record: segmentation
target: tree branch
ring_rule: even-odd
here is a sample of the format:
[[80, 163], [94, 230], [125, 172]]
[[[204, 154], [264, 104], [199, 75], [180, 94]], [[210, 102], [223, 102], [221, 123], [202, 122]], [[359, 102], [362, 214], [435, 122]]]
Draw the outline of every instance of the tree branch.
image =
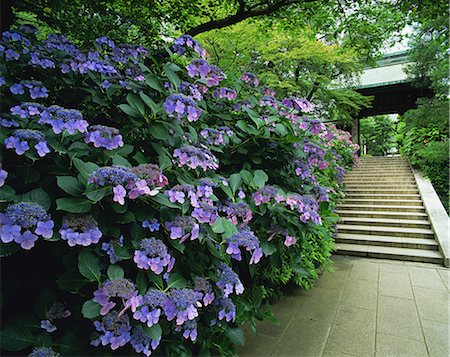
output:
[[246, 10], [244, 1], [239, 1], [239, 8], [235, 14], [222, 19], [209, 21], [190, 29], [185, 33], [194, 36], [214, 29], [218, 29], [230, 26], [240, 22], [246, 19], [274, 13], [279, 10], [290, 5], [301, 3], [318, 1], [316, 0], [278, 0], [272, 4], [260, 3], [257, 5], [267, 5], [266, 7], [258, 8], [257, 9], [255, 5], [251, 8]]

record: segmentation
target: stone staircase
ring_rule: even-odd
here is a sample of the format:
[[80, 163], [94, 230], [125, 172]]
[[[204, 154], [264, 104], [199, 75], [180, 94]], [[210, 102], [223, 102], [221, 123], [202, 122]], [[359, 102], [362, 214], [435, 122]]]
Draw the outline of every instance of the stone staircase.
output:
[[345, 176], [345, 200], [338, 205], [338, 213], [341, 217], [341, 222], [337, 224], [336, 249], [337, 254], [365, 256], [378, 258], [402, 260], [437, 263], [442, 264], [443, 258], [440, 252], [426, 212], [412, 171], [407, 161], [399, 157], [367, 157], [361, 158], [359, 165]]

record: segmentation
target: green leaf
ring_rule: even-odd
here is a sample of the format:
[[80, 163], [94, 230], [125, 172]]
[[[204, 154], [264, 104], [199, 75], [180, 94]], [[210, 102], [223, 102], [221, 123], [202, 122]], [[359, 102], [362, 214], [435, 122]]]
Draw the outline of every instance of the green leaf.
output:
[[145, 334], [150, 338], [153, 340], [158, 340], [162, 335], [162, 330], [160, 325], [159, 324], [155, 324], [150, 327], [143, 325], [142, 326], [144, 334]]
[[46, 313], [49, 309], [56, 301], [56, 297], [53, 291], [47, 287], [43, 287], [45, 288], [41, 289], [35, 300], [35, 304], [34, 309], [36, 314], [39, 318], [44, 319], [46, 315]]
[[151, 197], [151, 199], [157, 202], [162, 205], [166, 206], [167, 207], [180, 209], [180, 206], [175, 203], [170, 202], [168, 198], [163, 194], [160, 193], [155, 196]]
[[101, 306], [97, 303], [92, 300], [88, 300], [83, 304], [81, 312], [82, 312], [83, 317], [90, 319], [93, 319], [99, 316], [100, 316], [100, 314]]
[[147, 285], [148, 280], [145, 273], [143, 271], [139, 271], [136, 278], [136, 286], [140, 294], [143, 295], [145, 294], [148, 288], [148, 283]]
[[264, 171], [260, 170], [256, 170], [254, 173], [253, 182], [256, 186], [257, 188], [261, 188], [265, 185], [268, 180], [268, 176], [267, 175]]
[[269, 256], [276, 252], [277, 250], [277, 248], [272, 244], [268, 242], [262, 240], [260, 243], [262, 250], [262, 251], [265, 256]]
[[42, 188], [38, 188], [22, 195], [21, 200], [27, 202], [31, 202], [36, 203], [40, 205], [46, 210], [50, 209], [51, 201], [50, 197]]
[[78, 267], [81, 274], [91, 281], [96, 281], [100, 283], [100, 275], [101, 277], [100, 268], [99, 258], [92, 253], [84, 250], [79, 253], [78, 260]]
[[124, 270], [118, 265], [110, 265], [107, 270], [107, 274], [110, 279], [113, 280], [119, 278], [123, 278], [124, 276]]
[[140, 113], [135, 109], [129, 105], [127, 104], [121, 104], [117, 106], [123, 111], [123, 112], [132, 117], [136, 118], [140, 118]]
[[171, 273], [168, 283], [168, 288], [185, 288], [188, 286], [187, 282], [181, 275], [177, 273], [173, 273], [172, 275]]
[[256, 125], [257, 129], [261, 128], [265, 123], [264, 120], [262, 120], [258, 114], [250, 108], [246, 107], [243, 107], [243, 111], [246, 111], [248, 114], [250, 118]]
[[142, 92], [139, 93], [139, 94], [144, 103], [150, 108], [153, 113], [153, 114], [157, 114], [160, 110], [160, 108], [158, 104], [154, 102], [151, 98]]
[[163, 289], [164, 285], [162, 278], [162, 276], [156, 274], [151, 271], [147, 271], [147, 275], [150, 281], [153, 282], [158, 289]]
[[289, 133], [285, 125], [284, 124], [278, 123], [275, 127], [275, 131], [282, 136], [286, 136]]
[[13, 201], [16, 197], [16, 193], [15, 191], [12, 187], [5, 185], [0, 188], [0, 202], [5, 201]]
[[11, 255], [19, 251], [19, 245], [15, 243], [10, 243], [6, 244], [4, 243], [0, 243], [0, 257], [6, 257]]
[[90, 162], [85, 162], [79, 159], [75, 158], [74, 157], [73, 162], [75, 166], [81, 175], [85, 180], [95, 171], [99, 169], [100, 167], [94, 163]]
[[122, 166], [126, 167], [130, 167], [132, 166], [128, 160], [121, 156], [117, 154], [112, 157], [112, 161], [114, 165]]
[[104, 187], [100, 187], [93, 184], [89, 184], [84, 194], [88, 199], [94, 202], [97, 202], [104, 198], [106, 194], [110, 192], [111, 188], [108, 186]]
[[128, 103], [129, 103], [134, 110], [139, 113], [141, 117], [144, 117], [145, 115], [145, 107], [143, 102], [140, 98], [140, 97], [135, 94], [131, 93], [129, 93], [126, 98]]
[[226, 335], [233, 344], [243, 346], [245, 343], [245, 336], [243, 332], [240, 328], [230, 328], [226, 330]]
[[230, 176], [230, 186], [233, 191], [233, 193], [235, 193], [237, 189], [241, 186], [242, 180], [242, 178], [240, 174], [237, 173]]
[[181, 81], [177, 74], [175, 73], [174, 68], [171, 63], [166, 63], [164, 66], [164, 72], [167, 77], [171, 83], [172, 82], [174, 84], [175, 88], [178, 88], [180, 86], [181, 82]]
[[69, 194], [73, 196], [81, 196], [84, 191], [84, 185], [78, 181], [76, 177], [70, 176], [57, 176], [57, 185], [64, 191]]
[[153, 74], [146, 74], [145, 77], [145, 81], [148, 86], [160, 92], [164, 92], [164, 90], [158, 78]]
[[25, 327], [17, 325], [11, 325], [0, 331], [0, 347], [5, 350], [10, 351], [19, 351], [28, 347], [31, 346], [34, 341], [33, 337], [30, 331]]
[[76, 293], [80, 290], [79, 289], [86, 285], [89, 281], [81, 276], [78, 272], [74, 271], [65, 271], [60, 277], [57, 281], [58, 286], [62, 289], [68, 291], [72, 293]]
[[224, 218], [219, 217], [219, 218], [216, 219], [214, 223], [211, 227], [212, 227], [213, 232], [220, 234], [225, 232], [225, 227], [224, 229], [223, 222]]
[[77, 213], [84, 213], [89, 212], [92, 207], [92, 203], [88, 200], [80, 198], [60, 198], [56, 200], [57, 208], [57, 210], [68, 211], [66, 212]]

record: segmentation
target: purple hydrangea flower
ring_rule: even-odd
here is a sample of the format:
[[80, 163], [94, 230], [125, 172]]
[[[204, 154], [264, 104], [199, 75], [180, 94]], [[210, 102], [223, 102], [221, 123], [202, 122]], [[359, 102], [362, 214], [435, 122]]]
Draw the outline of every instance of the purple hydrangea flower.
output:
[[207, 223], [211, 225], [215, 222], [218, 217], [217, 211], [218, 213], [217, 207], [214, 206], [213, 201], [205, 199], [202, 200], [204, 201], [199, 202], [198, 206], [194, 208], [193, 212], [191, 213], [192, 217], [196, 218], [199, 223]]
[[231, 255], [231, 257], [239, 261], [242, 260], [241, 252], [239, 247], [243, 247], [252, 254], [249, 264], [258, 263], [262, 256], [262, 250], [259, 245], [259, 240], [254, 234], [248, 227], [243, 227], [245, 228], [241, 228], [229, 238], [226, 240], [228, 245], [226, 251], [226, 253]]
[[92, 244], [97, 244], [102, 236], [102, 232], [99, 230], [98, 225], [94, 218], [89, 215], [72, 215], [64, 217], [63, 224], [59, 232], [63, 240], [67, 240], [68, 245], [72, 247], [76, 245], [88, 246]]
[[313, 110], [313, 106], [312, 105], [308, 100], [291, 96], [282, 100], [282, 104], [287, 108], [292, 109], [294, 109], [300, 112], [305, 113], [311, 112]]
[[[45, 238], [51, 238], [53, 234], [52, 228], [54, 224], [50, 217], [41, 206], [35, 203], [23, 202], [9, 205], [4, 213], [0, 213], [0, 238], [3, 243], [8, 243], [14, 241], [24, 249], [31, 249], [40, 235]], [[33, 229], [36, 234], [32, 233]], [[22, 234], [22, 228], [24, 231]]]
[[142, 222], [142, 226], [143, 228], [147, 228], [151, 231], [149, 232], [154, 232], [159, 231], [160, 227], [160, 224], [156, 218], [154, 218], [150, 220], [146, 220]]
[[190, 339], [194, 342], [197, 338], [198, 334], [197, 327], [197, 323], [195, 319], [187, 321], [181, 326], [176, 326], [175, 331], [179, 332], [183, 332], [183, 337], [186, 339]]
[[246, 71], [240, 79], [247, 84], [248, 84], [251, 86], [255, 87], [259, 85], [259, 82], [257, 78], [254, 74], [247, 72]]
[[33, 351], [27, 356], [30, 357], [60, 357], [60, 354], [54, 351], [52, 348], [48, 347], [37, 347], [33, 349]]
[[201, 47], [201, 46], [192, 36], [188, 35], [182, 35], [182, 36], [174, 40], [173, 45], [173, 51], [179, 55], [182, 56], [180, 55], [186, 54], [185, 53], [188, 47], [194, 50], [198, 55], [199, 56], [203, 58], [205, 57], [207, 53], [205, 49]]
[[203, 110], [197, 106], [199, 105], [191, 98], [181, 94], [170, 94], [164, 103], [164, 109], [169, 117], [176, 117], [179, 119], [186, 117], [189, 122], [194, 122], [198, 120]]
[[161, 274], [165, 267], [173, 266], [173, 262], [171, 262], [173, 259], [168, 252], [166, 245], [162, 241], [158, 239], [152, 238], [145, 238], [140, 243], [140, 249], [135, 251], [134, 257], [134, 261], [137, 265], [138, 268], [147, 270], [150, 269], [156, 274]]
[[204, 59], [194, 59], [186, 68], [189, 76], [193, 77], [197, 76], [207, 81], [206, 84], [208, 87], [217, 86], [225, 77], [225, 75], [217, 66], [211, 65]]
[[13, 84], [10, 88], [11, 93], [13, 93], [15, 95], [21, 95], [25, 93], [24, 86], [19, 83], [15, 83], [17, 84]]
[[46, 320], [41, 320], [40, 327], [50, 333], [56, 331], [57, 327], [53, 324], [55, 320], [64, 319], [70, 316], [71, 316], [71, 311], [67, 310], [65, 306], [59, 303], [54, 303], [49, 309], [46, 313]]
[[26, 118], [30, 118], [37, 115], [40, 115], [45, 112], [46, 108], [43, 106], [37, 103], [30, 103], [26, 102], [28, 103], [23, 103], [10, 108], [10, 112], [14, 115], [16, 115], [24, 119]]
[[227, 143], [227, 137], [230, 138], [234, 133], [231, 129], [225, 126], [223, 127], [219, 127], [216, 129], [210, 128], [206, 128], [201, 131], [200, 134], [205, 140], [206, 138], [206, 142], [211, 145], [226, 145]]
[[3, 170], [1, 164], [0, 165], [0, 187], [2, 187], [3, 186], [8, 175], [7, 171]]
[[155, 340], [154, 340], [144, 333], [144, 331], [141, 326], [138, 326], [133, 328], [130, 341], [131, 345], [137, 353], [142, 353], [147, 356], [150, 356], [155, 349], [160, 345], [161, 337]]
[[284, 244], [288, 247], [295, 244], [297, 241], [298, 240], [294, 237], [288, 234], [286, 234]]
[[236, 318], [236, 307], [232, 300], [230, 298], [226, 297], [221, 297], [217, 302], [217, 306], [218, 304], [220, 311], [219, 309], [218, 316], [219, 320], [223, 320], [224, 319], [228, 322], [234, 322]]
[[146, 323], [148, 327], [150, 327], [158, 323], [161, 313], [161, 309], [165, 304], [167, 297], [165, 293], [159, 290], [154, 289], [150, 289], [144, 296], [140, 296], [139, 299], [140, 299], [138, 309], [133, 313], [133, 318], [143, 323]]
[[102, 284], [94, 293], [94, 298], [93, 300], [102, 306], [100, 313], [103, 316], [116, 306], [116, 302], [111, 300], [117, 298], [123, 303], [124, 307], [121, 314], [129, 308], [131, 307], [132, 312], [135, 312], [139, 302], [137, 290], [132, 282], [124, 278], [118, 278], [113, 280], [109, 280]]
[[228, 202], [221, 207], [221, 211], [225, 212], [227, 215], [227, 219], [233, 223], [234, 225], [238, 225], [239, 219], [242, 220], [241, 227], [249, 223], [253, 217], [251, 209], [246, 202], [242, 202], [236, 203]]
[[195, 207], [198, 205], [198, 197], [194, 186], [187, 184], [182, 185], [175, 185], [170, 189], [165, 191], [164, 194], [169, 198], [170, 202], [183, 204], [185, 202], [185, 198], [188, 197], [192, 206]]
[[292, 210], [296, 209], [300, 215], [300, 221], [307, 224], [307, 220], [319, 225], [321, 224], [321, 218], [318, 212], [319, 207], [317, 200], [313, 196], [307, 195], [303, 196], [298, 194], [290, 194], [286, 199], [286, 205]]
[[85, 134], [85, 143], [93, 143], [94, 147], [98, 148], [99, 147], [106, 148], [107, 150], [111, 150], [115, 149], [124, 145], [122, 137], [119, 131], [115, 128], [110, 127], [101, 125], [93, 125], [95, 126], [90, 126]]
[[173, 239], [181, 238], [179, 243], [182, 243], [188, 239], [193, 240], [197, 239], [199, 235], [200, 228], [193, 218], [188, 216], [178, 216], [172, 221], [166, 222], [165, 225], [166, 229], [168, 229], [170, 233], [170, 238]]
[[238, 275], [233, 271], [231, 267], [224, 263], [220, 263], [217, 270], [219, 275], [219, 279], [216, 284], [222, 291], [224, 297], [227, 297], [234, 292], [239, 295], [243, 293], [244, 287], [240, 280]]
[[198, 312], [197, 307], [201, 306], [200, 300], [202, 299], [202, 294], [193, 290], [189, 289], [170, 289], [167, 299], [164, 305], [164, 312], [166, 316], [169, 321], [173, 320], [176, 316], [176, 323], [178, 326], [184, 324], [186, 321], [191, 320], [198, 316]]
[[126, 196], [126, 192], [125, 188], [121, 185], [118, 185], [113, 188], [114, 198], [113, 196], [113, 201], [119, 203], [120, 205], [124, 205], [125, 203], [124, 199]]
[[185, 145], [180, 148], [174, 150], [173, 156], [178, 159], [178, 167], [187, 166], [192, 169], [196, 169], [197, 167], [201, 167], [205, 171], [208, 169], [215, 170], [219, 167], [217, 158], [213, 155], [211, 151], [205, 147], [201, 146], [201, 147], [190, 145]]
[[19, 125], [16, 121], [12, 119], [0, 118], [0, 125], [4, 127], [10, 128], [11, 127], [19, 127]]
[[36, 143], [34, 146], [39, 157], [45, 156], [50, 150], [47, 145], [47, 142], [43, 133], [37, 130], [25, 129], [17, 129], [12, 132], [12, 135], [5, 139], [5, 144], [6, 148], [10, 149], [14, 149], [17, 155], [22, 155], [30, 149], [30, 144]]
[[76, 133], [77, 131], [81, 133], [85, 133], [89, 125], [87, 121], [83, 117], [80, 111], [73, 109], [66, 109], [56, 105], [52, 105], [40, 114], [39, 124], [46, 124], [51, 125], [52, 129], [55, 134], [59, 134], [65, 130], [72, 135]]
[[109, 257], [110, 261], [111, 264], [115, 264], [117, 262], [122, 260], [116, 253], [115, 251], [115, 247], [123, 247], [124, 236], [120, 236], [117, 240], [114, 239], [107, 242], [102, 243], [101, 249], [106, 252]]
[[215, 297], [212, 286], [210, 282], [204, 278], [200, 277], [195, 277], [194, 282], [194, 290], [203, 294], [203, 299], [202, 297], [203, 304], [204, 306], [208, 306], [210, 304], [214, 301]]
[[6, 84], [6, 81], [4, 77], [2, 76], [0, 76], [0, 87]]
[[253, 193], [252, 197], [256, 206], [258, 206], [263, 203], [267, 203], [273, 198], [277, 197], [277, 193], [278, 191], [276, 187], [268, 185], [265, 185], [265, 186], [254, 193]]
[[104, 347], [109, 344], [111, 349], [115, 350], [123, 346], [129, 342], [131, 338], [131, 333], [130, 335], [131, 328], [127, 314], [120, 315], [117, 311], [110, 311], [107, 315], [103, 317], [101, 321], [95, 321], [94, 324], [95, 327], [98, 332], [102, 333], [99, 338], [91, 342], [92, 345], [97, 346], [101, 343]]
[[10, 89], [11, 92], [16, 95], [22, 95], [25, 93], [25, 89], [28, 89], [29, 94], [32, 99], [42, 98], [46, 98], [48, 97], [47, 88], [44, 87], [40, 81], [21, 81], [20, 83], [16, 83], [11, 86]]
[[168, 181], [167, 177], [163, 173], [163, 172], [157, 165], [153, 164], [142, 164], [136, 167], [132, 167], [131, 170], [139, 179], [144, 179], [149, 187], [163, 187], [167, 185]]
[[235, 90], [228, 88], [223, 87], [215, 90], [212, 95], [214, 98], [218, 98], [232, 100], [236, 99], [237, 95], [237, 93]]
[[199, 86], [196, 84], [192, 84], [184, 81], [179, 85], [178, 90], [181, 94], [183, 94], [192, 99], [199, 101], [203, 99], [203, 95], [201, 91], [199, 90]]

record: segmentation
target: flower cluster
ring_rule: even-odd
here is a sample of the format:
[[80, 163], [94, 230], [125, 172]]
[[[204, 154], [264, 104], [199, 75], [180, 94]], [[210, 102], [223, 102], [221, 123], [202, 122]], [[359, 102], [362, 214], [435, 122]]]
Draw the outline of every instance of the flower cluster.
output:
[[56, 105], [52, 105], [40, 114], [39, 124], [46, 124], [51, 125], [52, 129], [55, 134], [59, 134], [65, 130], [72, 135], [77, 131], [81, 133], [86, 132], [89, 125], [87, 121], [83, 117], [80, 111], [73, 109], [67, 109]]
[[19, 127], [19, 125], [14, 119], [8, 118], [0, 118], [0, 125], [7, 128], [15, 127]]
[[116, 306], [116, 302], [110, 300], [118, 297], [124, 306], [122, 311], [124, 311], [131, 307], [131, 309], [134, 313], [139, 302], [138, 293], [133, 283], [126, 279], [122, 278], [118, 278], [113, 280], [109, 280], [105, 282], [95, 291], [93, 300], [102, 306], [100, 313], [103, 316], [107, 314]]
[[157, 187], [161, 188], [167, 185], [168, 181], [167, 177], [163, 173], [163, 172], [157, 165], [153, 164], [143, 164], [130, 168], [131, 172], [135, 174], [139, 179], [144, 179], [149, 187]]
[[228, 245], [226, 251], [226, 253], [231, 255], [231, 257], [239, 261], [242, 260], [241, 252], [240, 247], [243, 247], [252, 254], [249, 264], [258, 263], [262, 256], [262, 250], [259, 245], [259, 240], [254, 234], [248, 227], [243, 227], [245, 228], [241, 228], [229, 238], [228, 237], [226, 241]]
[[307, 140], [304, 140], [303, 147], [304, 152], [307, 154], [307, 158], [309, 165], [313, 166], [317, 166], [320, 170], [322, 170], [328, 167], [328, 163], [325, 159], [326, 151], [321, 147]]
[[161, 313], [161, 309], [165, 304], [167, 297], [165, 293], [159, 290], [154, 289], [150, 289], [144, 296], [139, 296], [139, 304], [137, 310], [133, 313], [133, 318], [143, 323], [146, 323], [148, 327], [150, 327], [158, 323]]
[[324, 134], [323, 137], [325, 140], [330, 141], [333, 139], [333, 134], [327, 130], [327, 129], [324, 123], [317, 119], [313, 119], [306, 117], [304, 117], [302, 122], [299, 123], [299, 128], [303, 130], [304, 131], [308, 131], [313, 135]]
[[317, 198], [317, 202], [325, 202], [329, 201], [329, 194], [335, 192], [333, 189], [326, 187], [318, 185], [315, 185], [313, 188], [315, 195], [316, 193]]
[[176, 326], [175, 331], [179, 332], [183, 331], [183, 334], [182, 334], [185, 339], [191, 339], [191, 341], [195, 341], [197, 337], [198, 333], [197, 328], [197, 323], [195, 319], [194, 320], [190, 320], [185, 322], [182, 326]]
[[307, 113], [312, 111], [313, 107], [311, 103], [307, 100], [302, 98], [299, 98], [292, 96], [289, 97], [282, 100], [282, 105], [283, 105], [287, 108], [296, 110], [303, 113]]
[[101, 147], [106, 149], [111, 150], [115, 149], [124, 145], [122, 137], [118, 129], [111, 127], [100, 125], [93, 125], [95, 126], [90, 126], [85, 134], [85, 143], [91, 143], [97, 148]]
[[194, 290], [203, 294], [202, 300], [204, 306], [208, 306], [210, 304], [214, 301], [215, 297], [212, 286], [210, 282], [204, 278], [200, 277], [195, 277], [194, 282]]
[[203, 100], [203, 96], [202, 92], [204, 91], [201, 91], [199, 86], [195, 84], [191, 84], [187, 82], [183, 81], [178, 87], [178, 91], [183, 94], [190, 98], [197, 100]]
[[203, 200], [195, 207], [192, 213], [192, 217], [196, 218], [199, 223], [207, 223], [211, 225], [215, 222], [218, 217], [217, 211], [218, 213], [217, 207], [215, 207], [212, 201], [208, 200]]
[[2, 187], [3, 186], [8, 175], [7, 171], [6, 171], [2, 169], [1, 162], [0, 165], [0, 187]]
[[310, 221], [316, 224], [321, 224], [321, 218], [318, 212], [318, 208], [319, 209], [317, 200], [313, 196], [307, 195], [303, 196], [298, 194], [292, 194], [287, 196], [286, 201], [286, 205], [292, 210], [296, 209], [300, 214], [300, 220], [304, 223]]
[[155, 340], [151, 338], [146, 334], [141, 326], [135, 326], [132, 331], [130, 342], [131, 345], [137, 353], [142, 353], [147, 356], [150, 356], [155, 349], [160, 345], [161, 337]]
[[63, 240], [67, 240], [68, 245], [72, 247], [76, 245], [88, 246], [92, 244], [97, 244], [102, 236], [102, 233], [98, 227], [97, 223], [93, 217], [88, 215], [80, 216], [75, 215], [65, 216], [61, 229], [59, 231]]
[[48, 347], [37, 347], [33, 349], [33, 351], [27, 356], [30, 357], [60, 357], [60, 354], [54, 351], [52, 348]]
[[7, 149], [14, 149], [17, 155], [22, 155], [30, 149], [30, 145], [34, 145], [34, 147], [39, 157], [43, 157], [50, 152], [47, 142], [44, 135], [41, 131], [28, 129], [17, 129], [12, 132], [12, 135], [6, 138], [4, 142]]
[[55, 331], [58, 329], [57, 328], [54, 324], [55, 321], [60, 319], [64, 319], [70, 316], [71, 312], [63, 305], [59, 303], [54, 303], [49, 309], [46, 313], [46, 320], [41, 320], [40, 327], [50, 333]]
[[123, 247], [124, 237], [120, 235], [119, 239], [115, 240], [115, 239], [111, 240], [108, 242], [103, 242], [101, 248], [104, 252], [105, 251], [109, 258], [111, 264], [115, 264], [117, 262], [122, 260], [117, 254], [115, 250], [116, 247]]
[[278, 193], [278, 189], [276, 187], [268, 185], [265, 185], [265, 186], [254, 193], [253, 192], [252, 197], [256, 206], [258, 206], [263, 203], [268, 203], [274, 197], [277, 202], [281, 200], [281, 198]]
[[9, 205], [4, 213], [0, 213], [0, 240], [4, 243], [9, 243], [13, 241], [20, 245], [24, 249], [28, 250], [32, 248], [39, 236], [49, 239], [53, 236], [53, 231], [54, 223], [49, 216], [41, 206], [35, 203], [23, 202]]
[[203, 58], [205, 57], [207, 53], [205, 49], [201, 47], [201, 45], [194, 39], [189, 35], [182, 35], [182, 36], [174, 40], [173, 45], [173, 51], [179, 55], [181, 56], [181, 55], [185, 54], [186, 50], [186, 48], [190, 48], [194, 50], [198, 55], [198, 56]]
[[260, 100], [260, 106], [264, 107], [265, 106], [271, 107], [276, 109], [279, 108], [279, 104], [278, 100], [274, 97], [269, 95], [264, 95]]
[[217, 66], [211, 65], [205, 60], [201, 59], [195, 59], [186, 67], [188, 75], [191, 77], [199, 76], [202, 79], [207, 80], [206, 84], [208, 87], [217, 86], [225, 77], [224, 73], [220, 70]]
[[217, 98], [224, 99], [232, 100], [236, 99], [237, 95], [237, 92], [234, 90], [229, 88], [221, 87], [223, 88], [216, 89], [212, 94], [213, 97], [217, 99]]
[[91, 342], [92, 345], [97, 346], [101, 343], [104, 347], [109, 344], [111, 349], [115, 350], [123, 346], [129, 342], [131, 338], [131, 333], [130, 335], [131, 328], [128, 316], [125, 314], [122, 315], [114, 310], [103, 316], [101, 321], [94, 321], [94, 326], [98, 332], [103, 333], [99, 337]]
[[198, 104], [194, 100], [187, 96], [180, 94], [172, 94], [168, 96], [164, 103], [164, 109], [167, 114], [171, 117], [175, 117], [179, 119], [186, 117], [189, 122], [193, 122], [197, 121], [202, 113], [202, 109], [198, 107]]
[[45, 107], [37, 103], [31, 103], [25, 102], [27, 103], [22, 103], [13, 107], [10, 108], [10, 112], [14, 115], [16, 115], [23, 119], [28, 118], [28, 119], [32, 117], [37, 115], [41, 115], [46, 109]]
[[226, 297], [221, 297], [217, 302], [218, 307], [219, 305], [219, 309], [218, 316], [219, 320], [223, 320], [224, 319], [228, 322], [235, 321], [236, 317], [236, 307], [232, 300], [230, 298]]
[[224, 138], [228, 137], [228, 138], [232, 137], [234, 133], [229, 127], [223, 126], [222, 127], [218, 127], [217, 129], [210, 128], [206, 128], [201, 131], [200, 134], [205, 140], [206, 138], [206, 142], [211, 145], [226, 145], [228, 141]]
[[25, 90], [28, 90], [29, 96], [33, 99], [42, 98], [46, 98], [48, 97], [47, 88], [44, 87], [40, 81], [21, 81], [18, 83], [13, 84], [10, 88], [11, 93], [15, 94], [16, 95], [21, 95], [25, 94]]
[[140, 243], [140, 249], [135, 251], [134, 257], [134, 261], [137, 265], [138, 268], [147, 270], [150, 269], [156, 274], [162, 273], [163, 269], [167, 266], [167, 272], [171, 270], [175, 261], [170, 255], [165, 244], [160, 240], [153, 238], [145, 238]]
[[159, 231], [160, 227], [160, 224], [156, 218], [154, 218], [150, 220], [145, 220], [142, 222], [142, 226], [143, 228], [147, 228], [151, 231], [149, 232], [154, 232]]
[[238, 295], [243, 293], [244, 287], [237, 274], [233, 271], [231, 267], [224, 263], [220, 263], [217, 269], [219, 275], [219, 279], [216, 284], [222, 292], [224, 297], [227, 297], [234, 292]]
[[169, 221], [165, 223], [165, 227], [169, 230], [171, 239], [175, 239], [180, 238], [180, 243], [182, 243], [188, 239], [193, 240], [197, 239], [199, 235], [200, 228], [193, 218], [189, 216], [177, 216], [173, 221]]
[[240, 79], [247, 84], [248, 84], [251, 86], [255, 87], [259, 85], [259, 82], [257, 78], [254, 74], [247, 72], [245, 72], [241, 77]]
[[241, 226], [248, 224], [251, 220], [253, 215], [251, 210], [247, 203], [243, 202], [234, 203], [228, 202], [221, 207], [221, 211], [225, 212], [227, 215], [227, 219], [231, 221], [234, 225], [238, 225], [239, 219], [242, 220]]
[[169, 321], [173, 320], [176, 316], [176, 325], [183, 325], [186, 321], [191, 320], [198, 316], [198, 312], [197, 307], [201, 306], [200, 300], [202, 299], [202, 294], [193, 290], [185, 288], [186, 289], [171, 289], [168, 294], [167, 299], [164, 305], [164, 312], [166, 316]]
[[197, 167], [201, 167], [205, 171], [208, 169], [215, 170], [219, 167], [218, 163], [218, 159], [214, 156], [210, 150], [203, 146], [184, 145], [180, 148], [174, 150], [173, 157], [178, 159], [178, 167], [187, 166], [192, 169], [196, 169]]
[[293, 245], [297, 242], [297, 240], [296, 238], [292, 236], [287, 233], [286, 232], [284, 243], [285, 246], [289, 247]]

